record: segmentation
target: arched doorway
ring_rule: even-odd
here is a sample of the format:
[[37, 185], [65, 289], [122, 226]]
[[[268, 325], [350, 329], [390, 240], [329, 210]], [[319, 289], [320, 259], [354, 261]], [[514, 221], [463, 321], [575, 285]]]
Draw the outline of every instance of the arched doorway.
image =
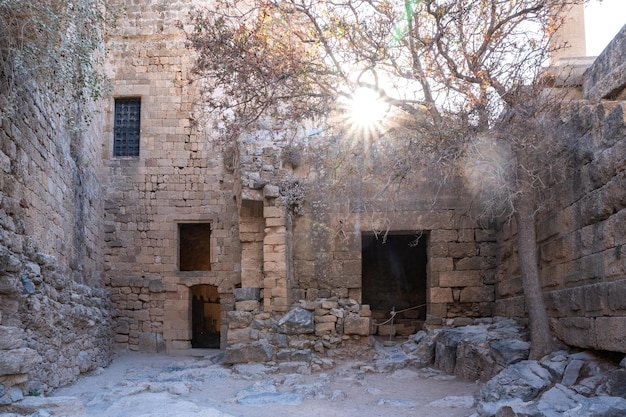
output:
[[192, 348], [220, 348], [220, 300], [217, 287], [212, 285], [198, 285], [190, 287], [192, 322]]

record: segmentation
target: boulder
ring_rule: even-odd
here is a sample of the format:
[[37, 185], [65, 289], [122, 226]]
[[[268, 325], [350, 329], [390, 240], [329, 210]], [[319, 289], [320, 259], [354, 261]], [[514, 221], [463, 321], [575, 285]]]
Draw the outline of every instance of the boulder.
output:
[[606, 376], [606, 380], [602, 387], [605, 392], [609, 395], [619, 397], [626, 398], [626, 369], [617, 369], [609, 372]]
[[536, 403], [537, 409], [546, 417], [562, 417], [564, 412], [572, 409], [585, 400], [585, 397], [581, 395], [561, 384], [556, 384], [543, 394]]
[[510, 339], [506, 340], [500, 340], [489, 343], [495, 359], [497, 363], [504, 367], [517, 362], [527, 359], [530, 352], [530, 344], [526, 341], [518, 339]]
[[223, 361], [226, 364], [249, 363], [255, 363], [266, 362], [272, 360], [274, 353], [272, 346], [266, 341], [262, 340], [257, 342], [236, 344], [227, 348]]
[[495, 402], [506, 400], [529, 401], [533, 399], [542, 391], [551, 385], [552, 381], [552, 377], [549, 371], [544, 368], [536, 361], [527, 360], [512, 365], [502, 371], [486, 383], [481, 389], [479, 395], [479, 400], [487, 402]]
[[310, 311], [297, 307], [296, 307], [283, 316], [278, 323], [278, 329], [280, 333], [287, 334], [309, 334], [315, 332], [315, 324], [313, 315]]
[[563, 417], [621, 417], [626, 416], [626, 399], [619, 397], [599, 396], [584, 399], [578, 406], [571, 410], [563, 413]]

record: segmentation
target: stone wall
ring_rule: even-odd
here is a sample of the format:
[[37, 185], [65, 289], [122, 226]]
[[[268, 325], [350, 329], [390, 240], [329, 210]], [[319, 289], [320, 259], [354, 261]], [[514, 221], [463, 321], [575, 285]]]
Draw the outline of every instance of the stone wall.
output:
[[[427, 241], [427, 282], [424, 299], [428, 305], [429, 325], [443, 325], [446, 318], [491, 316], [493, 306], [493, 291], [496, 250], [495, 234], [482, 226], [472, 216], [471, 200], [459, 178], [438, 176], [433, 171], [413, 170], [410, 178], [389, 188], [386, 175], [392, 175], [384, 167], [385, 151], [357, 153], [348, 138], [340, 139], [332, 136], [333, 128], [326, 125], [327, 131], [317, 128], [283, 141], [276, 133], [262, 131], [239, 143], [237, 169], [242, 185], [240, 198], [244, 201], [240, 226], [242, 244], [250, 247], [251, 259], [244, 260], [252, 275], [262, 274], [264, 280], [252, 279], [247, 286], [260, 286], [265, 312], [284, 312], [300, 300], [326, 299], [332, 297], [362, 302], [362, 258], [361, 237], [363, 233], [378, 233], [381, 240], [389, 233], [404, 232]], [[252, 206], [257, 206], [256, 221], [250, 216]], [[242, 282], [246, 281], [248, 268], [242, 268]], [[337, 161], [346, 161], [345, 152], [352, 157], [341, 166]], [[375, 178], [372, 172], [380, 172], [379, 178]], [[388, 149], [396, 146], [389, 142]]]
[[[371, 332], [371, 313], [368, 306], [360, 305], [353, 300], [333, 297], [295, 303], [286, 314], [273, 314], [261, 311], [258, 304], [254, 305], [243, 300], [237, 303], [236, 311], [228, 312], [229, 330], [229, 346], [226, 350], [224, 362], [229, 364], [272, 361], [287, 362], [310, 362], [313, 354], [324, 355], [327, 351], [337, 349], [347, 342], [369, 343], [368, 337]], [[240, 292], [235, 291], [236, 297]]]
[[0, 283], [0, 404], [10, 403], [31, 392], [45, 392], [73, 381], [81, 374], [109, 363], [111, 352], [111, 338], [109, 293], [104, 287], [103, 271], [104, 257], [101, 241], [104, 217], [103, 194], [99, 176], [102, 165], [99, 156], [100, 137], [98, 120], [83, 132], [71, 132], [66, 129], [65, 120], [60, 118], [38, 98], [38, 93], [31, 91], [20, 97], [19, 118], [2, 120], [0, 127]]
[[[236, 185], [232, 173], [225, 168], [224, 145], [211, 138], [213, 126], [206, 124], [199, 108], [198, 85], [192, 82], [193, 53], [185, 46], [185, 35], [175, 24], [187, 21], [190, 8], [203, 2], [139, 2], [129, 0], [117, 2], [122, 12], [117, 29], [109, 34], [107, 41], [109, 74], [114, 83], [112, 98], [106, 103], [103, 156], [108, 167], [106, 208], [107, 282], [111, 287], [116, 313], [115, 321], [116, 341], [120, 346], [133, 350], [154, 351], [187, 349], [191, 344], [191, 286], [205, 284], [218, 286], [222, 309], [221, 323], [226, 323], [225, 314], [232, 306], [232, 288], [240, 282], [241, 253], [237, 223], [238, 208], [234, 197]], [[141, 97], [141, 129], [140, 153], [138, 158], [113, 158], [112, 153], [114, 100], [118, 97]], [[178, 271], [178, 223], [210, 223], [210, 271]]]
[[[302, 216], [295, 218], [293, 232], [295, 285], [292, 296], [294, 300], [334, 297], [349, 298], [361, 303], [363, 292], [362, 235], [373, 233], [381, 243], [392, 234], [403, 234], [413, 237], [415, 245], [420, 240], [426, 240], [426, 287], [422, 298], [427, 306], [420, 320], [430, 326], [440, 326], [453, 319], [492, 316], [494, 273], [496, 250], [495, 235], [477, 221], [472, 201], [459, 177], [428, 168], [429, 164], [420, 161], [421, 156], [411, 160], [411, 171], [403, 173], [404, 178], [393, 180], [392, 164], [404, 150], [405, 142], [398, 143], [389, 137], [383, 137], [375, 142], [365, 144], [366, 148], [361, 150], [345, 143], [349, 138], [337, 139], [327, 136], [309, 140], [309, 145], [315, 149], [306, 152], [306, 163], [294, 172], [304, 178], [307, 192]], [[372, 314], [380, 322], [379, 311]], [[388, 277], [380, 276], [377, 280], [384, 282]], [[386, 311], [384, 318], [390, 318], [390, 311]], [[348, 158], [344, 158], [341, 152], [348, 152]], [[345, 162], [337, 169], [337, 161]], [[395, 309], [401, 307], [399, 298]], [[347, 151], [340, 150], [347, 145]]]
[[[539, 215], [536, 223], [541, 274], [548, 311], [556, 335], [567, 344], [583, 348], [625, 352], [626, 318], [626, 258], [623, 251], [626, 238], [626, 134], [624, 101], [615, 100], [626, 85], [622, 65], [626, 52], [626, 28], [616, 38], [584, 74], [584, 100], [576, 102], [562, 130], [577, 148], [576, 168], [569, 179], [550, 192], [559, 196], [556, 204], [549, 212]], [[521, 279], [514, 248], [514, 227], [505, 227], [499, 235], [501, 248], [496, 289], [496, 315], [525, 316]]]

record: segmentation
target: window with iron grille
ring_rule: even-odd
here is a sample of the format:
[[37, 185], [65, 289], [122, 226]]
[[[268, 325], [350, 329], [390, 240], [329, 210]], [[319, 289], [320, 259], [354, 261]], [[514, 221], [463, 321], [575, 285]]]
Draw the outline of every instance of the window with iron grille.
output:
[[139, 157], [140, 124], [141, 102], [141, 98], [124, 98], [115, 100], [114, 125], [114, 138], [113, 155], [116, 157]]

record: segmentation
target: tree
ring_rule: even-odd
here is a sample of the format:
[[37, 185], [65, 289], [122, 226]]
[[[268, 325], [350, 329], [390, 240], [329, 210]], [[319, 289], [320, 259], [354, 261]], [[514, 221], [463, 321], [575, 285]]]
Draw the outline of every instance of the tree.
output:
[[106, 26], [113, 23], [113, 17], [108, 16], [112, 11], [105, 0], [44, 0], [40, 1], [0, 0], [0, 120], [19, 117], [19, 108], [25, 101], [27, 96], [37, 96], [38, 100], [67, 121], [70, 127], [77, 127], [82, 122], [89, 119], [88, 114], [81, 114], [80, 106], [103, 95], [109, 87], [104, 71], [103, 34]]
[[552, 350], [552, 339], [543, 300], [537, 262], [534, 215], [538, 207], [538, 184], [547, 174], [537, 157], [546, 155], [541, 146], [551, 141], [543, 133], [549, 121], [545, 96], [536, 92], [543, 82], [544, 65], [551, 51], [558, 46], [552, 40], [568, 7], [581, 0], [406, 0], [399, 2], [383, 0], [264, 0], [253, 4], [237, 0], [217, 0], [213, 8], [197, 10], [191, 15], [193, 28], [188, 34], [190, 44], [198, 53], [196, 72], [205, 79], [207, 105], [229, 132], [237, 135], [268, 119], [283, 128], [295, 127], [303, 120], [323, 117], [342, 108], [363, 86], [376, 94], [405, 127], [419, 133], [419, 144], [440, 153], [439, 161], [463, 161], [485, 141], [505, 149], [510, 158], [489, 162], [500, 180], [485, 213], [515, 217], [518, 230], [518, 247], [531, 333], [531, 358], [538, 358]]

